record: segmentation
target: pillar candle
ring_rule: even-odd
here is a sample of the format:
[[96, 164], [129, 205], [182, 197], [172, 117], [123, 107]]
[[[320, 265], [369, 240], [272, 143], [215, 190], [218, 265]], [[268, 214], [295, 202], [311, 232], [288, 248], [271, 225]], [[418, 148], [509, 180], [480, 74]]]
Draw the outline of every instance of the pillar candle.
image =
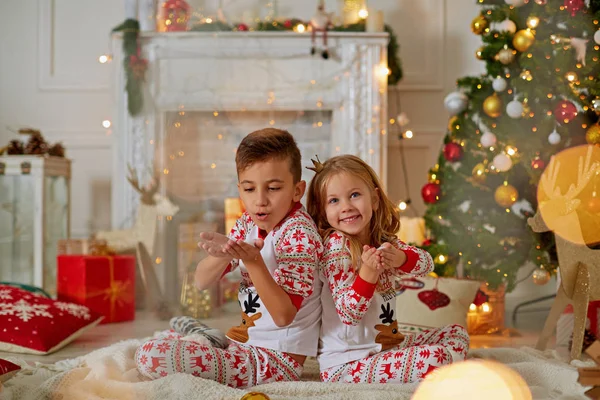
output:
[[379, 10], [370, 11], [366, 21], [366, 32], [384, 32], [384, 16], [383, 11]]

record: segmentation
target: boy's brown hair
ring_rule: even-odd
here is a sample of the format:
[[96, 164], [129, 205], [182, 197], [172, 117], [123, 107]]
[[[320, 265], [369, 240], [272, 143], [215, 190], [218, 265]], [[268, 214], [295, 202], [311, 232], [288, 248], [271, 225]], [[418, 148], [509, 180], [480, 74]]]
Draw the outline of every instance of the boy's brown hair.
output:
[[300, 151], [294, 138], [288, 131], [274, 128], [266, 128], [249, 133], [241, 142], [237, 149], [235, 161], [238, 174], [254, 164], [258, 162], [264, 162], [272, 159], [283, 160], [287, 159], [295, 184], [301, 180], [301, 156]]

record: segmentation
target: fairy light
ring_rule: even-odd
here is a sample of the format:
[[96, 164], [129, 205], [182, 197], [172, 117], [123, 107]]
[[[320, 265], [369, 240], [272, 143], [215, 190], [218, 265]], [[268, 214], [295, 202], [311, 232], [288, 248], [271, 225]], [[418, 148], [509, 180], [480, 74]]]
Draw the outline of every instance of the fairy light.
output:
[[540, 21], [538, 17], [534, 16], [530, 16], [527, 20], [527, 25], [530, 29], [534, 29], [538, 26]]
[[366, 19], [367, 18], [369, 14], [367, 9], [362, 9], [358, 11], [358, 14], [359, 18], [364, 19]]
[[103, 120], [102, 122], [102, 126], [105, 128], [110, 128], [111, 124], [111, 121], [109, 120]]
[[98, 62], [102, 64], [108, 63], [113, 58], [109, 55], [104, 54], [100, 56], [99, 55]]
[[391, 72], [389, 68], [385, 65], [381, 65], [377, 67], [377, 74], [381, 77], [386, 77], [391, 74]]
[[506, 149], [506, 153], [510, 156], [514, 156], [516, 154], [517, 150], [517, 149], [511, 146], [507, 146]]
[[294, 28], [294, 31], [298, 33], [303, 33], [307, 30], [306, 29], [305, 25], [300, 23], [301, 24], [297, 24]]
[[404, 135], [405, 138], [409, 139], [413, 138], [413, 132], [411, 130], [407, 130]]
[[402, 211], [406, 210], [408, 205], [407, 204], [405, 201], [401, 201], [399, 204], [399, 209]]

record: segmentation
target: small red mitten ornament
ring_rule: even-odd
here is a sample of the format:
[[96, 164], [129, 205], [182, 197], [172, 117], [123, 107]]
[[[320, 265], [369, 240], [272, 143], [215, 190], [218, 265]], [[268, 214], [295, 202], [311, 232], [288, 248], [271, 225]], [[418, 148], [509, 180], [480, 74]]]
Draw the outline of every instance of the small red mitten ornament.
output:
[[479, 289], [475, 297], [475, 298], [472, 303], [476, 306], [478, 307], [487, 302], [488, 302], [489, 298], [489, 296], [482, 291], [480, 290]]
[[460, 160], [462, 158], [463, 154], [463, 149], [461, 145], [456, 143], [450, 142], [452, 143], [447, 143], [444, 147], [443, 151], [444, 157], [447, 161], [451, 162], [455, 162]]
[[441, 292], [436, 288], [435, 289], [422, 291], [418, 295], [419, 300], [420, 300], [432, 310], [432, 311], [441, 308], [446, 307], [450, 302], [450, 298], [445, 294]]

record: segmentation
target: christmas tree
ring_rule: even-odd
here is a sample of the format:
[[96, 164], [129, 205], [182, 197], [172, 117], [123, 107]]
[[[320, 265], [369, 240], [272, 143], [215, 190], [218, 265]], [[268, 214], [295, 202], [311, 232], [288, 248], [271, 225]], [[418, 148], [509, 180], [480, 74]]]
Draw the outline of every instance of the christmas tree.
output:
[[[423, 200], [429, 205], [424, 218], [432, 236], [423, 246], [434, 256], [438, 276], [454, 276], [458, 270], [468, 277], [485, 281], [493, 288], [505, 282], [507, 292], [514, 288], [518, 270], [529, 261], [538, 268], [536, 275], [554, 273], [557, 267], [553, 233], [536, 234], [527, 226], [527, 217], [532, 216], [537, 208], [537, 183], [550, 157], [565, 148], [587, 143], [600, 145], [600, 130], [597, 113], [600, 109], [600, 25], [600, 0], [552, 0], [478, 0], [482, 11], [471, 22], [471, 30], [482, 37], [483, 44], [476, 52], [476, 57], [486, 64], [486, 72], [483, 76], [465, 77], [457, 80], [457, 91], [446, 96], [445, 105], [451, 116], [438, 163], [430, 170], [428, 182], [422, 189]], [[582, 205], [582, 212], [600, 212], [599, 202]]]

